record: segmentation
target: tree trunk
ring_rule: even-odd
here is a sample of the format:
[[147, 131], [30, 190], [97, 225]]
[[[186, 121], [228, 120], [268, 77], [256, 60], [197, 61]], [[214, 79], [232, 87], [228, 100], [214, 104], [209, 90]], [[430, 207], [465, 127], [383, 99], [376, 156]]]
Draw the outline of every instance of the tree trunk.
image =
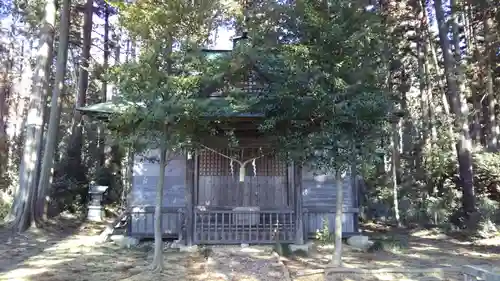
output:
[[43, 124], [43, 101], [44, 89], [48, 83], [49, 75], [48, 69], [51, 62], [55, 20], [56, 20], [56, 6], [54, 0], [47, 0], [45, 4], [43, 21], [41, 25], [41, 36], [37, 55], [37, 59], [33, 79], [33, 91], [30, 100], [29, 109], [26, 124], [25, 144], [23, 149], [22, 166], [24, 167], [20, 176], [20, 186], [16, 196], [21, 200], [15, 200], [19, 206], [12, 205], [15, 216], [14, 229], [19, 232], [27, 230], [31, 224], [34, 213], [34, 202], [36, 199], [36, 191], [37, 183], [35, 178], [39, 161], [37, 153], [41, 144], [41, 133]]
[[152, 270], [155, 272], [161, 272], [163, 269], [163, 257], [162, 222], [162, 214], [163, 194], [165, 183], [165, 171], [167, 163], [168, 157], [168, 149], [164, 143], [162, 143], [160, 151], [160, 171], [159, 178], [157, 186], [156, 198], [154, 228], [154, 256], [152, 264]]
[[6, 118], [8, 115], [8, 98], [12, 89], [12, 79], [11, 75], [13, 64], [12, 58], [12, 54], [8, 54], [8, 56], [2, 64], [2, 74], [0, 74], [0, 181], [4, 179], [6, 175], [8, 163], [8, 153], [9, 149], [8, 142], [8, 137], [6, 129]]
[[[37, 155], [37, 159], [39, 159], [39, 163], [37, 164], [34, 183], [37, 188], [40, 177], [42, 160], [44, 147], [46, 140], [44, 133], [49, 120], [50, 110], [48, 103], [50, 91], [54, 84], [52, 83], [48, 83], [44, 85], [44, 91], [42, 102], [43, 106], [42, 121], [42, 130], [39, 131], [39, 134], [38, 138], [42, 141], [38, 147]], [[46, 72], [50, 75], [52, 63], [52, 55], [51, 58], [51, 63], [47, 65]], [[51, 81], [51, 78], [47, 79]], [[36, 207], [34, 210], [36, 211]]]
[[[418, 173], [418, 177], [422, 178], [426, 176], [425, 161], [423, 150], [430, 145], [434, 144], [436, 140], [436, 136], [433, 117], [432, 95], [430, 89], [430, 74], [428, 71], [428, 56], [425, 32], [426, 25], [425, 24], [425, 20], [422, 11], [421, 23], [418, 29], [418, 40], [417, 44], [418, 64], [418, 72], [420, 96], [421, 118], [422, 133], [419, 148], [418, 150], [416, 167]], [[422, 10], [421, 4], [418, 9]]]
[[121, 206], [125, 208], [127, 205], [127, 196], [130, 191], [131, 191], [133, 179], [134, 154], [134, 150], [132, 145], [126, 149], [126, 158], [125, 156], [121, 165], [122, 169], [122, 191], [121, 198], [120, 202]]
[[[436, 52], [436, 47], [433, 40], [433, 35], [430, 31], [429, 18], [426, 7], [426, 0], [421, 0], [419, 3], [421, 9], [423, 13], [423, 18], [425, 45], [424, 49], [431, 55], [433, 68], [437, 77], [437, 82], [439, 90], [439, 95], [441, 100], [442, 110], [443, 116], [447, 122], [451, 122], [450, 113], [450, 102], [447, 97], [446, 92], [445, 86], [443, 82], [443, 74], [441, 68], [439, 64], [438, 59]], [[453, 137], [453, 128], [450, 126], [446, 126], [449, 137]], [[428, 69], [428, 75], [431, 75], [430, 67]], [[454, 149], [452, 145], [450, 145], [450, 149]], [[427, 66], [430, 66], [428, 63]], [[430, 84], [430, 78], [429, 81]]]
[[334, 237], [335, 245], [334, 252], [332, 260], [332, 266], [338, 266], [336, 267], [342, 266], [342, 228], [343, 206], [343, 172], [341, 169], [337, 169], [335, 174], [336, 188], [336, 207], [335, 220]]
[[[108, 167], [112, 176], [112, 182], [111, 186], [115, 191], [118, 201], [120, 201], [120, 195], [124, 194], [124, 190], [127, 187], [122, 183], [124, 182], [123, 178], [125, 175], [122, 168], [123, 163], [126, 156], [126, 152], [120, 149], [120, 147], [114, 140], [111, 144], [110, 154], [106, 156], [106, 163], [108, 160], [110, 165], [106, 164]], [[113, 38], [114, 46], [114, 65], [119, 67], [120, 61], [121, 50], [120, 43], [120, 31], [117, 31], [117, 36]], [[111, 92], [111, 100], [114, 101], [118, 99], [118, 89], [113, 85], [109, 85], [110, 91], [108, 88], [108, 92]], [[112, 141], [108, 137], [108, 143]]]
[[[110, 10], [109, 4], [105, 1], [104, 22], [104, 42], [103, 46], [104, 50], [103, 59], [103, 64], [102, 66], [103, 70], [103, 74], [108, 71], [110, 50], [110, 40], [109, 36], [110, 26], [109, 22]], [[97, 168], [101, 167], [105, 165], [105, 148], [106, 144], [105, 139], [105, 126], [101, 123], [97, 127], [97, 154], [93, 161], [97, 161]], [[101, 78], [102, 80], [101, 94], [100, 101], [105, 103], [107, 100], [107, 90], [108, 84], [106, 80], [108, 78]]]
[[425, 0], [421, 0], [419, 4], [421, 9], [422, 9], [423, 15], [424, 34], [426, 47], [427, 52], [431, 51], [430, 52], [434, 69], [438, 78], [437, 84], [438, 84], [440, 91], [443, 108], [444, 113], [448, 115], [450, 112], [450, 105], [448, 100], [446, 96], [446, 90], [442, 80], [443, 78], [443, 74], [440, 66], [439, 65], [438, 58], [436, 52], [436, 47], [433, 43], [433, 36], [430, 31], [429, 18], [426, 8], [426, 4]]
[[[119, 29], [118, 34], [115, 38], [114, 41], [114, 65], [119, 67], [120, 63], [120, 59], [122, 50], [121, 49], [121, 29]], [[113, 101], [117, 100], [117, 99], [119, 95], [118, 90], [115, 86], [116, 85], [113, 85], [109, 88], [111, 88], [112, 98], [111, 98]], [[128, 62], [128, 58], [127, 55], [125, 61]]]
[[[28, 108], [28, 103], [26, 100], [29, 96], [31, 92], [32, 86], [33, 69], [31, 63], [32, 58], [30, 53], [25, 50], [33, 48], [33, 41], [29, 41], [29, 48], [25, 48], [24, 41], [21, 47], [21, 54], [25, 55], [20, 63], [19, 72], [19, 77], [16, 82], [22, 85], [19, 97], [13, 107], [9, 112], [9, 117], [16, 121], [15, 124], [14, 134], [12, 137], [14, 141], [13, 145], [9, 147], [9, 166], [13, 172], [17, 172], [22, 175], [24, 168], [22, 164], [22, 147], [24, 135], [24, 123], [27, 119], [22, 116], [27, 116]], [[5, 217], [4, 221], [6, 225], [13, 223], [16, 219], [16, 215], [23, 206], [19, 200], [25, 200], [16, 194], [20, 191], [19, 184], [22, 178], [18, 178], [18, 181], [12, 184], [13, 203], [8, 215]], [[24, 120], [21, 122], [16, 120]]]
[[[472, 121], [470, 134], [474, 145], [480, 145], [487, 146], [485, 137], [482, 131], [483, 116], [482, 112], [484, 111], [482, 103], [484, 103], [482, 94], [483, 76], [480, 71], [469, 71], [468, 75], [467, 75], [471, 82], [469, 86], [470, 88], [471, 96], [473, 107], [473, 113], [471, 117]], [[469, 4], [464, 4], [464, 34], [466, 42], [466, 51], [465, 55], [467, 59], [471, 60], [472, 64], [470, 67], [474, 68], [474, 62], [480, 61], [481, 54], [478, 47], [477, 32], [477, 24], [474, 24], [470, 21], [473, 20], [475, 11], [473, 10], [473, 6]], [[485, 128], [490, 128], [488, 123], [486, 121]]]
[[493, 21], [487, 9], [483, 16], [484, 18], [483, 22], [484, 28], [485, 47], [485, 51], [483, 56], [484, 64], [484, 73], [486, 93], [488, 100], [488, 137], [487, 147], [489, 151], [493, 151], [493, 152], [498, 150], [499, 125], [497, 123], [496, 109], [497, 103], [497, 98], [494, 91], [494, 84], [492, 72], [492, 61], [495, 57], [493, 45], [494, 41], [494, 33], [492, 35]]
[[[451, 50], [448, 35], [448, 28], [445, 20], [442, 0], [435, 0], [434, 3], [436, 14], [436, 19], [438, 24], [440, 43], [443, 54], [445, 75], [448, 86], [448, 93], [452, 106], [452, 111], [455, 117], [454, 120], [455, 129], [458, 133], [458, 139], [456, 143], [456, 148], [459, 165], [459, 172], [463, 194], [463, 208], [466, 213], [472, 213], [476, 211], [473, 184], [472, 158], [471, 147], [471, 141], [469, 133], [469, 127], [468, 120], [469, 112], [465, 98], [465, 91], [463, 81], [464, 77], [459, 63], [455, 60]], [[453, 37], [457, 40], [456, 28], [454, 28]], [[452, 13], [457, 11], [453, 7], [456, 4], [452, 1]]]
[[68, 46], [70, 23], [70, 10], [71, 0], [64, 0], [61, 13], [58, 52], [54, 87], [52, 92], [50, 116], [41, 169], [39, 182], [38, 183], [38, 194], [36, 202], [35, 219], [39, 218], [46, 219], [47, 203], [46, 196], [49, 188], [52, 168], [53, 167], [54, 157], [60, 120], [60, 97], [64, 89], [64, 81], [66, 73], [66, 69], [68, 52]]
[[392, 125], [392, 129], [393, 129], [391, 141], [391, 147], [392, 151], [391, 160], [391, 182], [393, 189], [393, 205], [395, 220], [399, 228], [401, 225], [400, 216], [398, 202], [398, 189], [397, 174], [399, 153], [398, 144], [400, 136], [399, 137], [400, 131], [400, 121], [395, 119]]
[[[86, 102], [89, 76], [88, 68], [89, 66], [91, 43], [93, 7], [93, 0], [86, 0], [83, 20], [82, 33], [83, 40], [82, 43], [81, 62], [80, 63], [81, 67], [79, 71], [77, 94], [75, 108], [84, 106]], [[67, 151], [68, 162], [66, 168], [67, 174], [74, 175], [74, 170], [81, 170], [83, 168], [82, 163], [82, 148], [83, 144], [82, 115], [80, 111], [74, 109], [74, 113], [72, 123], [71, 135]]]

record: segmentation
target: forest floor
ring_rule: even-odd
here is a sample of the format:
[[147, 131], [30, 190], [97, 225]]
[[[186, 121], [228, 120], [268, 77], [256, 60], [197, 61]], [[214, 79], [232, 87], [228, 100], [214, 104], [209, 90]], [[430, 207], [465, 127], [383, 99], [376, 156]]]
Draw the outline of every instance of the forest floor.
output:
[[[325, 247], [315, 247], [308, 256], [296, 256], [279, 259], [272, 251], [272, 247], [252, 246], [246, 248], [225, 246], [213, 247], [208, 259], [200, 251], [193, 253], [184, 253], [170, 249], [165, 251], [165, 271], [161, 276], [152, 274], [148, 268], [152, 258], [152, 249], [151, 244], [146, 243], [130, 249], [120, 247], [111, 243], [97, 244], [98, 233], [104, 228], [104, 224], [81, 224], [70, 218], [57, 220], [57, 224], [45, 230], [31, 230], [22, 235], [12, 235], [9, 231], [0, 229], [0, 280], [77, 281], [99, 281], [116, 280], [133, 281], [174, 280], [178, 281], [189, 280], [209, 281], [222, 280], [254, 281], [273, 280], [315, 281], [325, 280], [323, 272], [330, 259], [332, 250]], [[343, 259], [346, 267], [365, 268], [377, 268], [398, 267], [405, 268], [458, 267], [466, 264], [500, 268], [500, 238], [471, 242], [467, 242], [447, 236], [434, 230], [396, 231], [373, 225], [368, 227], [366, 233], [376, 239], [384, 239], [391, 242], [384, 243], [384, 249], [370, 253], [357, 251], [345, 245]], [[430, 279], [418, 278], [414, 276], [392, 276], [386, 275], [367, 278], [353, 277], [351, 280], [464, 280], [457, 274], [448, 274], [446, 278]]]
[[[398, 229], [374, 224], [364, 226], [364, 235], [369, 236], [371, 241], [383, 241], [383, 249], [378, 249], [372, 252], [362, 252], [344, 244], [343, 249], [343, 266], [348, 268], [367, 269], [425, 269], [444, 268], [445, 273], [440, 276], [434, 273], [374, 274], [364, 276], [360, 274], [345, 274], [343, 280], [367, 281], [386, 280], [464, 280], [463, 276], [460, 271], [464, 265], [474, 265], [498, 273], [500, 269], [500, 237], [473, 241], [466, 241], [458, 237], [451, 237], [436, 229], [420, 229], [416, 230]], [[328, 244], [323, 247], [319, 246], [306, 257], [292, 257], [283, 259], [294, 281], [325, 281], [324, 272], [331, 260], [332, 249], [328, 249]]]

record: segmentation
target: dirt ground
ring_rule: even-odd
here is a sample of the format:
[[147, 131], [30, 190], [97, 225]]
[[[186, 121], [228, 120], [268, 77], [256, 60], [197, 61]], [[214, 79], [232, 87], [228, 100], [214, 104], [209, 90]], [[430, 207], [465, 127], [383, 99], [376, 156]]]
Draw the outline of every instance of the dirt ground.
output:
[[[393, 274], [382, 273], [366, 275], [360, 274], [343, 274], [344, 280], [366, 281], [371, 280], [427, 280], [465, 280], [460, 271], [464, 265], [473, 265], [499, 273], [500, 265], [500, 237], [472, 242], [468, 242], [448, 236], [436, 230], [417, 230], [413, 231], [386, 229], [380, 226], [371, 225], [365, 233], [375, 241], [384, 239], [386, 246], [383, 250], [371, 252], [361, 252], [347, 245], [343, 245], [343, 266], [348, 268], [369, 269], [389, 269], [393, 268], [410, 269], [420, 269], [443, 268], [445, 272], [440, 274], [434, 273], [415, 273]], [[331, 278], [325, 278], [324, 271], [331, 259], [332, 248], [327, 246], [317, 246], [307, 257], [294, 257], [283, 259], [294, 281], [314, 281], [333, 280], [333, 274]]]
[[[277, 255], [273, 254], [271, 247], [261, 246], [255, 246], [244, 248], [237, 246], [215, 246], [210, 248], [210, 253], [207, 259], [202, 250], [192, 253], [182, 253], [177, 250], [166, 247], [164, 259], [164, 271], [160, 274], [152, 274], [149, 268], [153, 255], [153, 247], [152, 242], [145, 242], [134, 248], [123, 248], [110, 242], [98, 243], [99, 234], [106, 224], [79, 224], [68, 220], [56, 221], [44, 231], [36, 230], [31, 230], [21, 235], [13, 235], [9, 231], [0, 229], [0, 281], [21, 281], [31, 280], [44, 281], [105, 281], [109, 280], [124, 281], [151, 281], [155, 280], [172, 281], [209, 281], [228, 280], [251, 281], [264, 280], [275, 281], [284, 280], [284, 271]], [[65, 227], [53, 227], [58, 225], [65, 225]]]
[[[97, 244], [98, 233], [104, 228], [103, 224], [80, 224], [70, 220], [57, 223], [65, 224], [64, 228], [50, 228], [44, 231], [30, 231], [22, 235], [13, 236], [6, 230], [0, 231], [0, 280], [77, 281], [92, 281], [123, 280], [130, 281], [177, 280], [207, 281], [226, 280], [244, 281], [283, 280], [305, 281], [334, 280], [325, 277], [323, 272], [330, 259], [332, 250], [327, 247], [315, 247], [308, 257], [297, 256], [279, 259], [272, 251], [272, 247], [260, 246], [252, 246], [247, 248], [223, 246], [212, 247], [207, 259], [201, 250], [195, 253], [181, 253], [168, 248], [165, 254], [165, 271], [160, 275], [155, 275], [150, 272], [149, 265], [152, 259], [152, 247], [148, 242], [131, 249], [121, 248], [111, 243]], [[500, 239], [490, 239], [474, 243], [461, 241], [433, 231], [425, 230], [397, 233], [377, 229], [372, 236], [389, 235], [394, 240], [400, 240], [394, 247], [370, 253], [359, 252], [345, 245], [343, 258], [344, 266], [356, 268], [385, 268], [389, 267], [414, 268], [445, 267], [454, 268], [467, 264], [500, 269]], [[343, 280], [464, 280], [460, 275], [451, 273], [443, 277], [378, 274], [365, 277], [343, 275]]]

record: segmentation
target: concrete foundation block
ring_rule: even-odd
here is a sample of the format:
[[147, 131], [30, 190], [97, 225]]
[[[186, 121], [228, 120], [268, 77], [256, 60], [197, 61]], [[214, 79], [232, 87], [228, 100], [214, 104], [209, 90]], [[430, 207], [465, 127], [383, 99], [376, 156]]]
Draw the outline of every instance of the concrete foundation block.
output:
[[179, 245], [178, 248], [180, 252], [191, 253], [193, 253], [198, 251], [198, 245], [187, 246], [183, 245]]
[[307, 243], [305, 244], [291, 244], [290, 243], [289, 248], [292, 253], [300, 251], [305, 253], [308, 254], [311, 249], [312, 245], [311, 243]]
[[181, 247], [185, 247], [185, 245], [184, 241], [180, 240], [174, 240], [170, 246], [170, 248], [176, 249], [180, 249]]
[[370, 247], [372, 243], [369, 239], [368, 236], [358, 235], [356, 236], [352, 236], [347, 239], [347, 244], [353, 247], [360, 249], [366, 249]]
[[103, 212], [104, 214], [103, 207], [101, 206], [89, 206], [88, 208], [87, 219], [88, 221], [97, 222], [102, 222], [103, 220]]
[[112, 235], [111, 237], [110, 235], [110, 240], [121, 247], [127, 248], [131, 248], [136, 246], [139, 244], [139, 240], [135, 238], [127, 236], [121, 235]]

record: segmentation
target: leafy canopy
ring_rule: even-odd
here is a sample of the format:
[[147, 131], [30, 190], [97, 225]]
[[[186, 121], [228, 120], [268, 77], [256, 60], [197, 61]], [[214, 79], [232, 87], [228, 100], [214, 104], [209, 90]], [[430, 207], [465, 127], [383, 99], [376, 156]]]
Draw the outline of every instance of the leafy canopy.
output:
[[261, 95], [255, 107], [263, 111], [268, 118], [261, 129], [279, 135], [279, 141], [277, 145], [295, 160], [310, 162], [313, 158], [320, 167], [327, 169], [345, 169], [360, 157], [366, 160], [376, 153], [376, 145], [381, 138], [389, 118], [393, 103], [389, 94], [385, 89], [384, 80], [386, 73], [380, 51], [383, 47], [384, 33], [381, 17], [375, 13], [366, 11], [357, 1], [335, 0], [321, 2], [310, 0], [302, 0], [296, 2], [293, 34], [297, 35], [294, 44], [285, 44], [273, 47], [260, 46], [245, 50], [253, 59], [270, 82], [265, 95]]
[[[344, 169], [360, 156], [365, 160], [375, 152], [377, 143], [381, 138], [392, 107], [392, 102], [384, 84], [385, 70], [380, 51], [383, 47], [384, 33], [379, 15], [367, 11], [355, 1], [335, 0], [320, 2], [309, 0], [299, 0], [293, 7], [293, 21], [278, 22], [281, 32], [288, 30], [287, 44], [267, 44], [261, 39], [260, 45], [240, 44], [230, 55], [208, 60], [192, 49], [201, 45], [201, 37], [193, 41], [186, 36], [193, 25], [186, 23], [179, 25], [167, 24], [166, 16], [172, 16], [172, 24], [184, 19], [194, 19], [190, 22], [204, 31], [206, 26], [197, 16], [173, 16], [148, 1], [139, 1], [143, 6], [128, 6], [123, 22], [132, 31], [138, 35], [142, 34], [146, 49], [139, 61], [121, 66], [115, 73], [123, 100], [135, 102], [136, 106], [114, 120], [117, 127], [128, 127], [128, 133], [133, 130], [135, 137], [147, 138], [149, 142], [165, 141], [157, 136], [165, 122], [169, 125], [168, 143], [185, 144], [203, 135], [201, 129], [207, 124], [206, 115], [215, 116], [228, 109], [237, 112], [258, 112], [267, 117], [259, 129], [278, 138], [275, 145], [296, 161], [309, 162], [313, 159], [324, 169]], [[255, 67], [267, 83], [258, 95], [248, 95], [235, 86], [245, 78], [244, 69]], [[222, 90], [227, 96], [228, 106], [212, 108], [205, 102], [200, 102], [200, 98], [215, 90]], [[149, 16], [145, 15], [146, 11], [155, 12]], [[199, 16], [194, 9], [189, 12]], [[173, 50], [172, 45], [181, 46]], [[269, 32], [267, 26], [263, 32]], [[254, 26], [253, 33], [259, 26]]]
[[221, 23], [223, 19], [219, 11], [224, 8], [219, 1], [161, 1], [139, 0], [129, 4], [118, 1], [112, 4], [119, 10], [120, 23], [142, 48], [138, 59], [123, 64], [113, 69], [111, 78], [120, 93], [117, 104], [127, 105], [126, 112], [112, 116], [110, 126], [121, 142], [136, 145], [141, 142], [143, 148], [156, 148], [166, 143], [169, 149], [181, 148], [192, 143], [193, 139], [200, 134], [199, 130], [205, 130], [200, 116], [207, 111], [195, 98], [199, 91], [203, 79], [201, 75], [195, 75], [202, 59], [200, 52], [188, 51], [194, 47], [200, 46], [206, 39], [210, 29]]

